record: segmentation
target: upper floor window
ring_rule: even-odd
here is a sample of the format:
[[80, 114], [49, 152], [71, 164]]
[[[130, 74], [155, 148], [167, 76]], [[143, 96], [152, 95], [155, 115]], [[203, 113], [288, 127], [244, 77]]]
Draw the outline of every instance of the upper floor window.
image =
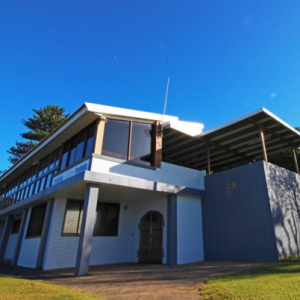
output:
[[150, 166], [152, 163], [152, 125], [150, 124], [127, 121], [115, 120], [109, 119], [105, 126], [104, 138], [103, 143], [102, 154], [105, 155], [125, 160], [131, 161]]
[[61, 164], [60, 171], [78, 161], [84, 157], [86, 157], [92, 154], [94, 147], [94, 141], [95, 123], [92, 124], [74, 136], [64, 144], [62, 156], [61, 160]]

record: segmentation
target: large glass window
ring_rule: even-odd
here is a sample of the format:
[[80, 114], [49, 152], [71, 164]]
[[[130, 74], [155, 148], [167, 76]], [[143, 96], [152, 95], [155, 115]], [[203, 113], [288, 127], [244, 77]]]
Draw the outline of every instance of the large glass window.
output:
[[141, 163], [146, 164], [151, 164], [152, 156], [151, 157], [152, 150], [151, 152], [152, 142], [152, 125], [148, 124], [137, 123], [133, 122], [132, 125], [131, 149], [130, 152], [130, 160]]
[[87, 140], [85, 150], [85, 157], [91, 155], [93, 153], [95, 140], [95, 125], [93, 125], [88, 128], [87, 136]]
[[140, 164], [151, 165], [152, 161], [152, 125], [143, 123], [125, 121], [115, 120], [108, 120], [105, 126], [104, 138], [103, 143], [102, 154], [105, 155], [125, 160], [136, 162]]
[[130, 122], [126, 121], [114, 120], [108, 120], [105, 126], [105, 130], [104, 137], [102, 154], [105, 155], [110, 156], [121, 159], [127, 160], [128, 156], [128, 147], [130, 127]]
[[62, 170], [67, 167], [75, 163], [84, 157], [91, 155], [93, 153], [94, 145], [95, 122], [77, 134], [64, 144], [60, 170]]

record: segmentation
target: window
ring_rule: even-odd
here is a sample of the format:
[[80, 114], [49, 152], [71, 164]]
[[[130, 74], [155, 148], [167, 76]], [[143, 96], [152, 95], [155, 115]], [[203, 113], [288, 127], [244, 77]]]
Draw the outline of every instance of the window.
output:
[[82, 218], [83, 205], [83, 201], [72, 200], [68, 200], [66, 208], [63, 232], [64, 235], [79, 235], [81, 226]]
[[29, 197], [48, 188], [52, 185], [52, 177], [60, 170], [62, 170], [71, 165], [92, 154], [94, 150], [95, 136], [95, 121], [77, 134], [73, 136], [66, 142], [54, 151], [38, 162], [35, 162], [33, 167], [26, 171], [0, 190], [0, 210], [17, 202], [24, 200]]
[[152, 165], [152, 125], [150, 124], [141, 123], [128, 121], [114, 120], [108, 120], [105, 126], [102, 154], [105, 155], [125, 160], [136, 162], [140, 164], [148, 165]]
[[32, 208], [30, 216], [30, 218], [27, 230], [26, 238], [40, 237], [42, 233], [44, 220], [46, 211], [47, 203], [45, 203], [43, 204], [38, 206], [34, 208]]
[[17, 220], [15, 220], [12, 225], [11, 234], [15, 234], [19, 233], [21, 223], [21, 219]]
[[96, 217], [94, 229], [94, 235], [99, 236], [117, 236], [118, 234], [118, 230], [119, 210], [120, 206], [119, 204], [109, 203], [97, 203]]
[[61, 162], [60, 171], [69, 166], [72, 165], [84, 157], [91, 155], [93, 153], [95, 136], [94, 138], [95, 128], [95, 122], [74, 136], [68, 141], [64, 144]]
[[[100, 203], [100, 201], [97, 205], [94, 230], [94, 235], [99, 236], [117, 236], [118, 232], [118, 227], [119, 213], [120, 205], [113, 203]], [[83, 208], [83, 201], [73, 200], [68, 200], [66, 208], [65, 216], [62, 234], [68, 236], [79, 236], [80, 232], [82, 220]]]

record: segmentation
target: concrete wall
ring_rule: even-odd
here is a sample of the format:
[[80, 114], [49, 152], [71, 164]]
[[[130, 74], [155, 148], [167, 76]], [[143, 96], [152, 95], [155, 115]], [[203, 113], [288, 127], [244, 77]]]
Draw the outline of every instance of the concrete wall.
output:
[[204, 181], [205, 171], [199, 171], [187, 168], [166, 163], [162, 163], [161, 169], [154, 169], [139, 167], [124, 163], [116, 162], [100, 158], [93, 157], [91, 165], [91, 171], [99, 172], [104, 173], [110, 173], [144, 179], [152, 181], [165, 183], [199, 189], [204, 189]]
[[204, 242], [205, 260], [242, 260], [265, 261], [276, 261], [278, 257], [273, 221], [268, 195], [265, 173], [264, 162], [258, 162], [253, 164], [244, 166], [214, 174], [205, 177], [205, 183], [206, 195], [203, 205], [203, 222]]
[[180, 264], [195, 262], [204, 260], [203, 240], [202, 229], [202, 215], [201, 200], [196, 198], [187, 197], [183, 197], [179, 196], [177, 199], [177, 263]]
[[300, 176], [295, 173], [269, 163], [270, 164], [265, 164], [265, 170], [267, 177], [267, 184], [268, 192], [272, 214], [273, 216], [277, 247], [280, 258], [291, 256], [300, 255], [300, 241]]

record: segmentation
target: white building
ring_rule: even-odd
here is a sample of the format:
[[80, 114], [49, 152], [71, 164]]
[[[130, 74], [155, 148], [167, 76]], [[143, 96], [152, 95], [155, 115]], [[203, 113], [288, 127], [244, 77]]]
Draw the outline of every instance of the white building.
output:
[[[300, 254], [300, 185], [299, 170], [295, 150], [300, 144], [300, 133], [265, 109], [261, 109], [202, 134], [203, 124], [184, 122], [175, 117], [86, 103], [69, 118], [69, 119], [0, 177], [0, 262], [9, 261], [14, 265], [32, 268], [52, 269], [70, 267], [75, 267], [75, 275], [87, 274], [90, 265], [127, 262], [139, 262], [169, 264], [182, 264], [205, 260], [277, 260], [283, 257]], [[268, 162], [268, 155], [287, 149], [291, 149], [294, 156], [296, 173], [280, 168]], [[237, 167], [245, 162], [249, 164]]]
[[[162, 115], [86, 103], [67, 120], [67, 121], [4, 174], [1, 178], [1, 188], [0, 235], [2, 239], [0, 250], [0, 260], [11, 260], [14, 265], [34, 268], [52, 269], [76, 266], [76, 275], [87, 274], [89, 265], [126, 262], [144, 262], [170, 264], [178, 264], [204, 260], [201, 214], [201, 198], [203, 194], [205, 171], [194, 170], [168, 163], [162, 161]], [[190, 134], [196, 135], [202, 132], [203, 125], [198, 123], [180, 122], [177, 117], [163, 116], [163, 124], [172, 124]]]

